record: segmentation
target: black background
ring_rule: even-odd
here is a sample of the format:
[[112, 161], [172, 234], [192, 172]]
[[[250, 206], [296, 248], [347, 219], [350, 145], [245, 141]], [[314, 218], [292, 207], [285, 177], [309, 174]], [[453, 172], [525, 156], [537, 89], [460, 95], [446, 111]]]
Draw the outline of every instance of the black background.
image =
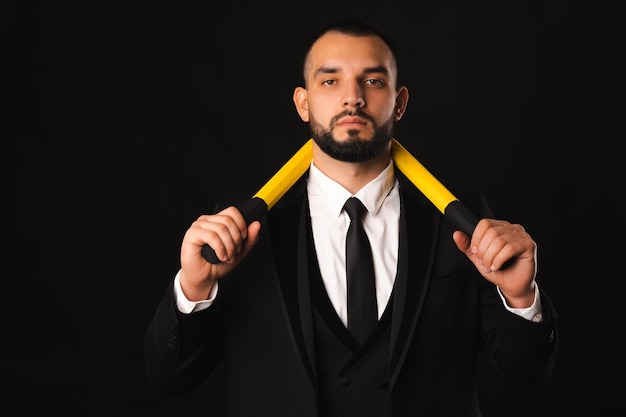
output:
[[613, 2], [541, 1], [293, 2], [181, 2], [165, 1], [5, 2], [2, 7], [2, 120], [1, 124], [2, 236], [2, 415], [30, 415], [40, 409], [69, 416], [107, 416], [124, 412], [151, 415], [190, 415], [219, 405], [220, 385], [212, 382], [184, 399], [161, 398], [146, 384], [142, 362], [142, 334], [164, 290], [178, 269], [178, 249], [184, 231], [199, 214], [209, 211], [217, 201], [253, 194], [309, 137], [308, 126], [300, 121], [290, 98], [299, 82], [304, 39], [322, 24], [337, 17], [361, 17], [384, 28], [396, 41], [400, 54], [401, 82], [410, 88], [408, 111], [396, 127], [396, 138], [437, 177], [483, 190], [498, 217], [523, 224], [539, 244], [539, 283], [547, 290], [560, 313], [561, 352], [553, 380], [540, 392], [521, 390], [482, 369], [480, 387], [485, 416], [555, 416], [573, 412], [595, 416], [624, 416], [625, 349], [622, 343], [625, 278], [619, 259], [624, 255], [625, 220], [622, 212], [624, 59], [623, 20]]

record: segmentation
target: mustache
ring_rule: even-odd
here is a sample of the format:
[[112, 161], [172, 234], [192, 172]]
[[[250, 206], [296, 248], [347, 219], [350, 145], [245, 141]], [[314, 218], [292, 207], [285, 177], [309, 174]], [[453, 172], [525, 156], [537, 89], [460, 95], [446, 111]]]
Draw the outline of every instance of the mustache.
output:
[[353, 110], [346, 110], [334, 116], [331, 120], [331, 126], [333, 126], [342, 118], [349, 116], [356, 116], [360, 117], [369, 121], [375, 125], [375, 120], [369, 115], [359, 108]]

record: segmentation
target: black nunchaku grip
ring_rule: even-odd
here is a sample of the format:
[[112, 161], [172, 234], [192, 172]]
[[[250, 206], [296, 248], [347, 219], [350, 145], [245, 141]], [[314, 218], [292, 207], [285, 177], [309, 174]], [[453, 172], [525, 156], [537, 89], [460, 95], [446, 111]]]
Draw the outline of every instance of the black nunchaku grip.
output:
[[[264, 200], [258, 197], [254, 197], [238, 208], [239, 208], [246, 222], [246, 226], [254, 221], [259, 220], [267, 213], [268, 206]], [[201, 248], [201, 253], [205, 260], [210, 263], [215, 264], [221, 263], [214, 251], [207, 243]]]
[[460, 201], [456, 200], [447, 205], [444, 211], [445, 216], [458, 230], [462, 231], [471, 237], [478, 222], [478, 220], [474, 214], [463, 204]]

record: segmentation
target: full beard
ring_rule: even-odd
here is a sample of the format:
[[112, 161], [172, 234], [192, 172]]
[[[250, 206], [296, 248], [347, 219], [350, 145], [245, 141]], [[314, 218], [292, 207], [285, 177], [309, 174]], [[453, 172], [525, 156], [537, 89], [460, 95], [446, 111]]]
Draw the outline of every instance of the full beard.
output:
[[[386, 148], [393, 136], [393, 116], [380, 126], [376, 126], [375, 121], [369, 116], [358, 111], [356, 112], [344, 112], [336, 116], [331, 120], [329, 128], [325, 129], [321, 124], [317, 123], [311, 114], [310, 125], [312, 138], [322, 151], [334, 159], [346, 162], [361, 162], [369, 160], [378, 155], [382, 150]], [[341, 118], [353, 114], [368, 120], [374, 125], [374, 135], [369, 139], [360, 137], [357, 130], [349, 130], [347, 140], [341, 141], [335, 140], [332, 130], [336, 122]]]

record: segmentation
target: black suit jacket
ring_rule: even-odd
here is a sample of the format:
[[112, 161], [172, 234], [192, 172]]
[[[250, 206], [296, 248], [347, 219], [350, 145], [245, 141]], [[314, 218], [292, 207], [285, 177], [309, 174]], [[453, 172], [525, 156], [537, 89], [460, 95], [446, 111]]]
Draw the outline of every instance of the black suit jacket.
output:
[[[145, 334], [145, 357], [148, 379], [158, 391], [172, 395], [189, 392], [199, 386], [222, 360], [224, 368], [228, 416], [318, 417], [311, 300], [308, 282], [306, 223], [307, 209], [305, 175], [262, 220], [262, 236], [252, 252], [231, 275], [221, 280], [218, 298], [210, 309], [186, 315], [176, 309], [172, 288], [168, 288]], [[452, 240], [453, 227], [401, 173], [396, 172], [401, 184], [401, 229], [398, 271], [394, 291], [391, 325], [390, 377], [388, 388], [391, 392], [393, 416], [435, 415], [460, 417], [480, 415], [476, 386], [477, 355], [481, 354], [506, 377], [529, 386], [541, 386], [551, 374], [557, 351], [556, 310], [542, 291], [543, 322], [531, 322], [506, 311], [494, 287], [482, 277]], [[450, 186], [451, 190], [478, 218], [493, 216], [481, 194]]]

